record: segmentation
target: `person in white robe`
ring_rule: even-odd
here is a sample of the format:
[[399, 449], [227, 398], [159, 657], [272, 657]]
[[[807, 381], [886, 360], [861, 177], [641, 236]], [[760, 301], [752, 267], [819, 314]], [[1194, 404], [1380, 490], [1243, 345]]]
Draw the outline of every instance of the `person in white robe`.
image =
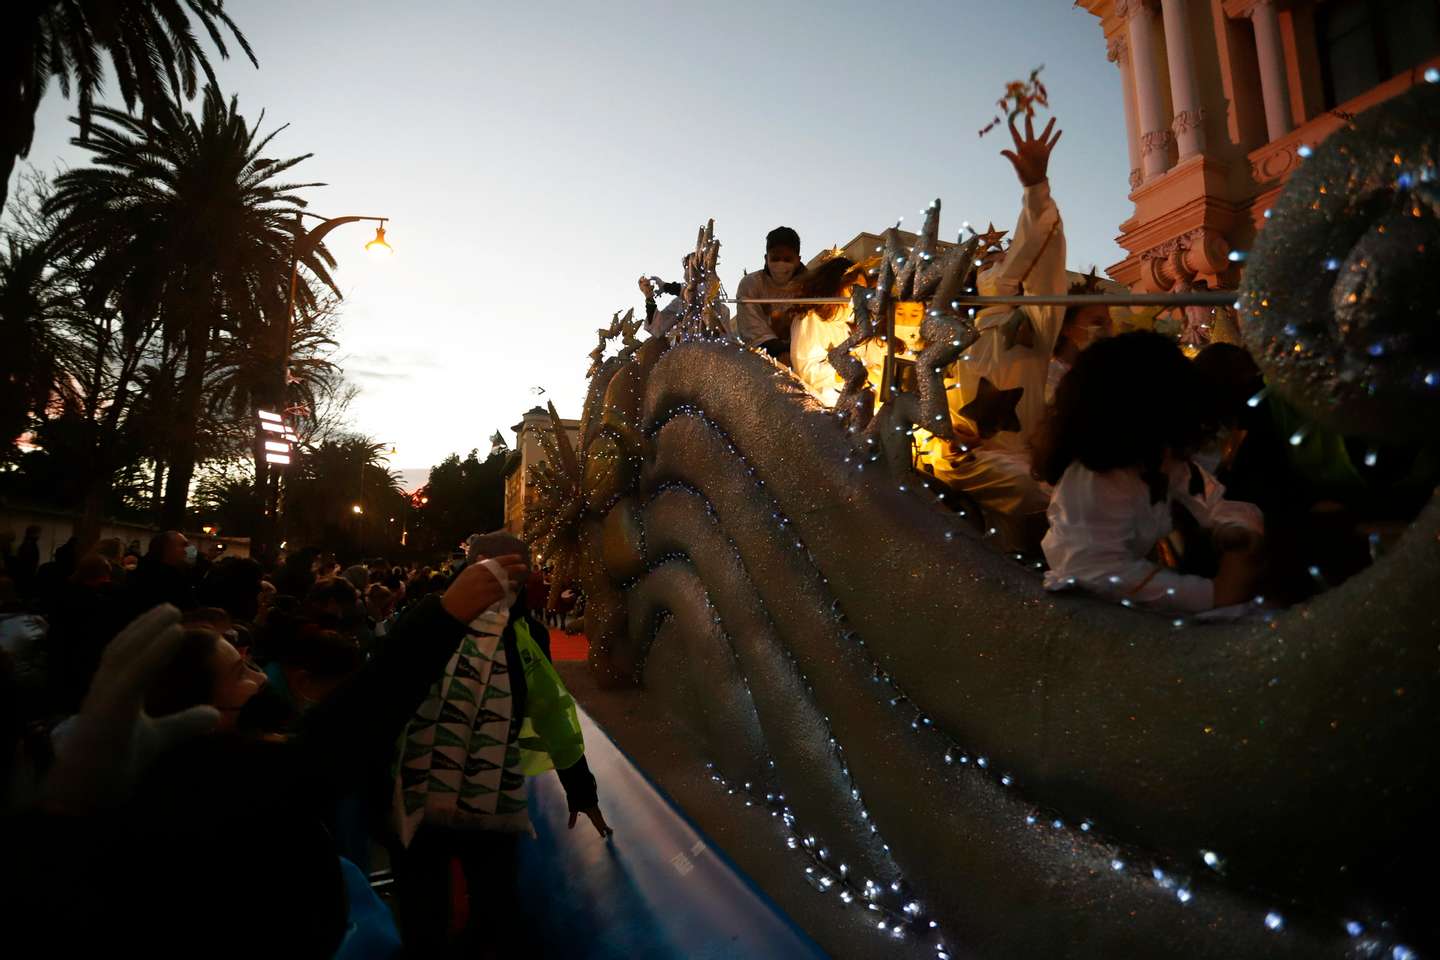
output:
[[[1065, 314], [1063, 306], [986, 307], [974, 319], [980, 337], [951, 368], [947, 381], [952, 423], [960, 440], [949, 444], [929, 438], [919, 456], [940, 480], [966, 493], [982, 508], [1003, 549], [1018, 550], [1032, 546], [1049, 500], [1049, 490], [1031, 476], [1029, 442], [1046, 413], [1046, 385], [1050, 363]], [[1022, 208], [1009, 246], [999, 258], [983, 266], [977, 280], [977, 293], [982, 296], [1053, 295], [1067, 292], [1066, 247], [1062, 221], [1047, 178], [1049, 156], [1061, 136], [1052, 119], [1037, 138], [1028, 118], [1025, 137], [1010, 123], [1015, 149], [1002, 151], [1015, 168], [1023, 189]], [[1013, 411], [1021, 429], [990, 432], [995, 425], [978, 422], [962, 411], [980, 395], [982, 379], [999, 391], [1021, 390]]]

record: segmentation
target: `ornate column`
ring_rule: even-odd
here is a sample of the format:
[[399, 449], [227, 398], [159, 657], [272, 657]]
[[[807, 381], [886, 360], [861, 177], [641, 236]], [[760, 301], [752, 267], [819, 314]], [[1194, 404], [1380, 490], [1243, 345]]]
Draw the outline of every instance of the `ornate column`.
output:
[[1169, 167], [1169, 147], [1172, 137], [1159, 84], [1163, 82], [1156, 68], [1154, 46], [1156, 23], [1152, 0], [1117, 0], [1115, 11], [1127, 21], [1129, 51], [1133, 70], [1133, 81], [1139, 108], [1141, 154], [1144, 178], [1148, 181], [1165, 173]]
[[1138, 188], [1142, 182], [1140, 137], [1137, 131], [1137, 109], [1133, 73], [1130, 68], [1130, 62], [1126, 40], [1119, 35], [1107, 41], [1107, 59], [1117, 64], [1121, 72], [1129, 165], [1129, 186], [1132, 191]]
[[1277, 13], [1274, 0], [1256, 0], [1249, 11], [1255, 35], [1268, 134], [1272, 142], [1283, 138], [1293, 127], [1284, 54]]
[[1186, 8], [1188, 0], [1162, 0], [1163, 21], [1166, 43], [1172, 104], [1175, 112], [1172, 128], [1178, 140], [1180, 160], [1202, 153], [1205, 147], [1203, 112], [1196, 84], [1192, 45]]

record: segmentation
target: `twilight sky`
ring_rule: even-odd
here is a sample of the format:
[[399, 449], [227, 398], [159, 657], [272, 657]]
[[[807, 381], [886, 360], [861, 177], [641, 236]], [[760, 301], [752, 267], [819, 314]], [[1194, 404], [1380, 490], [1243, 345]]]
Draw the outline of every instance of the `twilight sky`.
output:
[[[702, 222], [715, 217], [723, 278], [732, 295], [742, 271], [762, 265], [764, 233], [782, 222], [799, 230], [806, 255], [903, 218], [913, 229], [930, 199], [943, 198], [942, 235], [954, 235], [963, 220], [1010, 228], [1018, 211], [1019, 185], [999, 150], [1009, 144], [1003, 128], [979, 138], [1006, 83], [1040, 64], [1064, 136], [1051, 163], [1051, 183], [1066, 223], [1071, 268], [1104, 267], [1124, 255], [1112, 240], [1130, 210], [1120, 82], [1094, 17], [1062, 0], [828, 0], [690, 2], [561, 0], [542, 5], [460, 0], [401, 3], [372, 0], [232, 0], [226, 6], [255, 49], [261, 68], [234, 59], [217, 65], [221, 84], [252, 120], [265, 110], [264, 129], [290, 124], [272, 144], [272, 155], [315, 154], [292, 173], [329, 184], [307, 194], [315, 213], [387, 215], [396, 256], [378, 264], [360, 250], [373, 233], [364, 224], [340, 228], [327, 241], [340, 262], [342, 365], [363, 391], [350, 411], [356, 429], [398, 447], [392, 466], [420, 472], [449, 453], [488, 448], [489, 433], [512, 426], [536, 400], [553, 399], [563, 416], [579, 416], [588, 353], [613, 311], [642, 306], [634, 280], [643, 272], [673, 279]], [[45, 171], [84, 160], [68, 143], [70, 103], [52, 89], [41, 108], [31, 162]]]

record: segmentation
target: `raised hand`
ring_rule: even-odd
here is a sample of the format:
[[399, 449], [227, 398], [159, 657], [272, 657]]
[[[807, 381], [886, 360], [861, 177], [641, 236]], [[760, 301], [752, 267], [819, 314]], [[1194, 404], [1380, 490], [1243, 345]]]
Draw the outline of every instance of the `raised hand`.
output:
[[473, 563], [467, 566], [448, 587], [441, 601], [446, 612], [462, 623], [468, 624], [486, 610], [505, 598], [507, 594], [513, 595], [526, 580], [529, 573], [528, 564], [518, 554], [494, 558], [509, 582], [502, 583], [485, 563]]
[[1042, 182], [1047, 178], [1049, 157], [1064, 131], [1055, 131], [1052, 139], [1050, 135], [1055, 123], [1055, 117], [1051, 119], [1038, 138], [1034, 135], [1033, 118], [1027, 116], [1025, 120], [1025, 137], [1021, 137], [1013, 118], [1008, 122], [1015, 150], [1002, 150], [1001, 154], [1011, 161], [1023, 186], [1028, 187]]
[[57, 813], [82, 814], [116, 805], [128, 797], [138, 777], [155, 757], [177, 742], [215, 729], [220, 713], [212, 706], [197, 706], [172, 715], [152, 719], [142, 708], [151, 684], [178, 651], [184, 635], [177, 608], [162, 604], [136, 618], [109, 643], [71, 731], [59, 745], [55, 766], [44, 786], [44, 806]]

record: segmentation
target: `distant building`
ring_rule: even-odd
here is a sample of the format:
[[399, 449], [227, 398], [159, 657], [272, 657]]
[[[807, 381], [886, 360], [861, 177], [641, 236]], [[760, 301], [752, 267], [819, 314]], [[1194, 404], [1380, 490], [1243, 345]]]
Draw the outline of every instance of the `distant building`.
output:
[[[504, 530], [516, 536], [523, 536], [526, 511], [532, 507], [536, 494], [529, 484], [528, 467], [546, 461], [546, 456], [540, 438], [540, 431], [548, 432], [553, 428], [548, 412], [539, 405], [525, 412], [520, 422], [510, 428], [516, 433], [516, 442], [504, 465], [505, 500], [504, 513]], [[561, 419], [573, 450], [579, 448], [579, 420]]]
[[1230, 288], [1238, 282], [1239, 266], [1227, 258], [1232, 250], [1249, 250], [1284, 182], [1301, 161], [1302, 148], [1315, 146], [1352, 117], [1420, 83], [1427, 69], [1440, 67], [1440, 3], [1435, 0], [1077, 0], [1077, 4], [1099, 18], [1110, 59], [1122, 72], [1133, 215], [1120, 225], [1119, 242], [1128, 256], [1107, 269], [1112, 277], [1136, 291], [1164, 291], [1200, 280]]

